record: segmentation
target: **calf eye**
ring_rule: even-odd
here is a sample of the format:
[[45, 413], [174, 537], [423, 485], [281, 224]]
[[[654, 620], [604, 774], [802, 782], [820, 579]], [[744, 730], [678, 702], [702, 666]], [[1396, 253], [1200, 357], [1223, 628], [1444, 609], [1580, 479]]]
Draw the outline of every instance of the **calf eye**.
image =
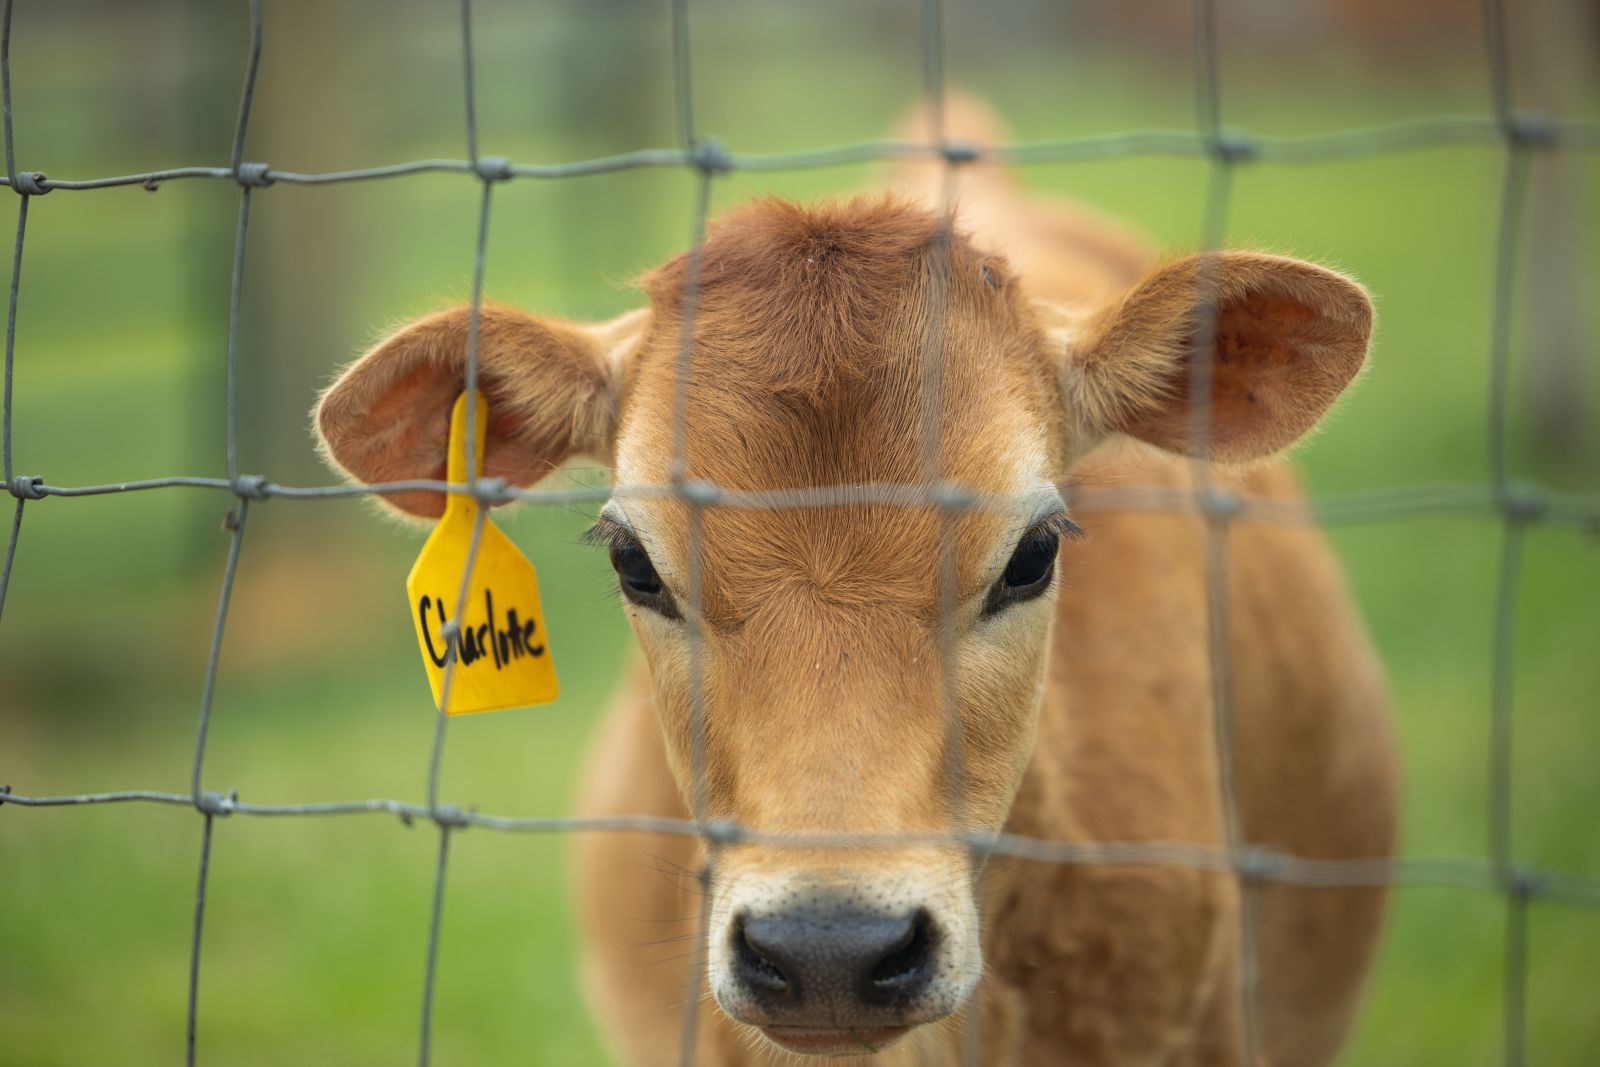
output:
[[627, 523], [603, 511], [595, 523], [582, 537], [586, 542], [607, 546], [610, 561], [618, 576], [620, 592], [632, 603], [655, 612], [670, 620], [681, 617], [671, 593], [662, 581], [639, 538]]
[[989, 591], [983, 609], [984, 616], [992, 616], [1012, 605], [1038, 597], [1048, 590], [1055, 573], [1055, 567], [1061, 539], [1064, 535], [1080, 535], [1078, 527], [1061, 514], [1039, 522], [1028, 529], [1018, 543], [1002, 574]]
[[609, 554], [611, 562], [618, 575], [620, 588], [624, 596], [634, 603], [672, 619], [678, 618], [679, 614], [670, 592], [666, 588], [644, 548], [637, 541], [630, 538], [618, 538], [612, 541]]

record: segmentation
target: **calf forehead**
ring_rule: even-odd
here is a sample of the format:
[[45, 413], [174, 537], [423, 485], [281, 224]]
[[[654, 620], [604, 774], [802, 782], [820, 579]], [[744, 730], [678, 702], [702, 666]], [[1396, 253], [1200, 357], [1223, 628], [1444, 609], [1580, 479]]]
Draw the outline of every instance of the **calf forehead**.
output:
[[[744, 210], [713, 230], [696, 269], [688, 258], [673, 262], [647, 280], [656, 321], [630, 375], [618, 461], [619, 481], [655, 484], [670, 477], [685, 288], [693, 284], [693, 321], [684, 456], [684, 475], [734, 489], [751, 490], [869, 484], [919, 485], [925, 483], [927, 409], [935, 424], [939, 472], [946, 480], [1000, 493], [1024, 490], [1049, 474], [1054, 387], [1034, 327], [1002, 263], [983, 256], [958, 236], [939, 249], [933, 216], [889, 201], [870, 201], [808, 211], [772, 202]], [[931, 556], [939, 537], [938, 519], [930, 508], [866, 505], [753, 512], [711, 508], [703, 526], [708, 614], [717, 602], [736, 612], [762, 591], [798, 587], [829, 602], [847, 602], [872, 588], [926, 605], [933, 597]], [[1009, 516], [972, 514], [956, 522], [959, 570], [967, 577], [1015, 520]], [[687, 536], [682, 508], [652, 508], [656, 539], [682, 545]]]
[[678, 397], [683, 341], [690, 340], [684, 465], [697, 476], [742, 489], [868, 481], [910, 483], [923, 478], [926, 423], [936, 423], [940, 470], [947, 478], [981, 484], [1016, 438], [1035, 432], [1043, 408], [1052, 408], [1053, 386], [1033, 319], [1001, 261], [980, 253], [959, 233], [941, 241], [935, 216], [891, 200], [861, 200], [807, 209], [772, 200], [747, 206], [716, 225], [697, 256], [682, 255], [646, 279], [655, 323], [630, 375], [623, 419], [670, 427]]

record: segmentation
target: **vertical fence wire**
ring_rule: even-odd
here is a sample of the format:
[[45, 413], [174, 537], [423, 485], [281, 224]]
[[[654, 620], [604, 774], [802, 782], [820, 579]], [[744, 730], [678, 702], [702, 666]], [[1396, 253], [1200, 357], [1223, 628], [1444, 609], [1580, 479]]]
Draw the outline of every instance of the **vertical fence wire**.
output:
[[185, 1045], [185, 1062], [188, 1067], [193, 1067], [196, 1062], [196, 1037], [198, 1018], [198, 992], [202, 933], [207, 893], [214, 817], [211, 812], [202, 812], [203, 824], [192, 921], [186, 1004]]
[[440, 822], [438, 846], [433, 879], [424, 965], [423, 984], [419, 1023], [418, 1064], [424, 1067], [430, 1062], [432, 1046], [433, 1003], [450, 838], [452, 827]]
[[238, 457], [237, 349], [238, 343], [240, 307], [251, 200], [251, 186], [242, 184], [240, 190], [230, 287], [230, 295], [225, 372], [226, 401], [225, 462], [226, 477], [230, 483], [237, 483], [239, 478]]
[[692, 69], [690, 63], [690, 32], [688, 12], [688, 0], [672, 0], [671, 17], [671, 37], [674, 113], [679, 147], [685, 151], [692, 150], [697, 141], [694, 118], [692, 91]]
[[[0, 413], [4, 425], [0, 427], [0, 452], [5, 462], [5, 485], [11, 484], [11, 370], [16, 346], [16, 295], [22, 275], [22, 237], [27, 231], [27, 195], [25, 191], [19, 199], [16, 211], [16, 248], [11, 255], [11, 290], [6, 303], [5, 332], [5, 398]], [[11, 145], [11, 0], [6, 0], [4, 13], [0, 15], [0, 86], [0, 104], [5, 124], [5, 174], [13, 189], [19, 186], [16, 171], [16, 153]]]
[[[709, 784], [707, 780], [707, 730], [705, 700], [704, 510], [714, 497], [703, 484], [690, 479], [688, 443], [695, 329], [714, 176], [724, 163], [719, 144], [697, 138], [692, 94], [693, 74], [688, 0], [672, 0], [670, 24], [674, 111], [679, 145], [696, 167], [690, 207], [689, 249], [685, 258], [674, 374], [669, 478], [674, 498], [684, 506], [687, 523], [684, 620], [687, 646], [690, 816], [702, 828], [709, 818]], [[709, 968], [713, 893], [720, 842], [712, 834], [699, 834], [703, 856], [696, 880], [700, 894], [689, 962], [684, 980], [678, 1060], [683, 1067], [693, 1067], [700, 1041], [700, 1006]]]
[[953, 188], [956, 164], [945, 124], [944, 62], [941, 0], [924, 0], [922, 7], [924, 87], [934, 143], [939, 147], [940, 159], [932, 238], [927, 257], [928, 292], [923, 313], [920, 410], [921, 478], [933, 501], [937, 522], [935, 578], [939, 688], [944, 726], [944, 772], [948, 817], [953, 829], [964, 829], [968, 820], [964, 732], [957, 689], [955, 630], [958, 588], [955, 520], [964, 507], [963, 498], [946, 487], [943, 474], [942, 435], [944, 349], [949, 296], [955, 206]]
[[[0, 456], [4, 484], [16, 497], [3, 560], [0, 564], [0, 618], [3, 616], [27, 495], [21, 484], [14, 484], [13, 439], [13, 400], [15, 331], [24, 241], [30, 196], [22, 191], [18, 201], [17, 225], [8, 292], [3, 374], [0, 384]], [[6, 173], [13, 189], [19, 189], [14, 155], [10, 63], [10, 46], [13, 0], [6, 0], [0, 17], [0, 119], [3, 123], [3, 137]]]
[[1513, 735], [1513, 678], [1517, 600], [1528, 520], [1535, 516], [1536, 508], [1510, 480], [1509, 377], [1515, 277], [1533, 141], [1516, 112], [1505, 16], [1501, 0], [1482, 0], [1482, 20], [1491, 103], [1506, 146], [1494, 261], [1489, 352], [1489, 397], [1486, 428], [1490, 482], [1504, 517], [1495, 599], [1491, 656], [1488, 833], [1488, 850], [1506, 897], [1507, 914], [1503, 952], [1503, 1061], [1507, 1067], [1521, 1067], [1526, 1056], [1527, 911], [1531, 896], [1529, 878], [1516, 867], [1512, 817]]
[[227, 813], [232, 800], [204, 791], [203, 774], [223, 638], [249, 510], [250, 497], [262, 479], [240, 479], [237, 456], [237, 369], [239, 322], [252, 182], [256, 181], [242, 161], [262, 43], [262, 20], [260, 0], [249, 0], [249, 53], [232, 144], [231, 169], [241, 189], [230, 275], [229, 308], [225, 349], [225, 464], [227, 480], [237, 495], [237, 506], [226, 513], [224, 527], [231, 533], [203, 680], [190, 780], [190, 800], [203, 819], [195, 907], [193, 917], [187, 996], [185, 1058], [189, 1067], [195, 1064], [202, 940], [215, 815]]
[[0, 116], [3, 120], [4, 147], [6, 172], [13, 189], [18, 189], [14, 153], [10, 64], [10, 46], [13, 6], [13, 0], [6, 0], [0, 17], [0, 50]]
[[1504, 1034], [1503, 1060], [1507, 1067], [1521, 1067], [1525, 1063], [1526, 1047], [1527, 976], [1528, 957], [1527, 928], [1529, 907], [1532, 895], [1526, 882], [1520, 880], [1508, 891], [1505, 928], [1503, 996]]
[[233, 799], [204, 791], [202, 781], [204, 758], [212, 714], [216, 680], [224, 631], [236, 576], [250, 500], [241, 496], [236, 509], [228, 511], [225, 523], [231, 534], [204, 675], [191, 774], [191, 802], [203, 818], [198, 884], [191, 934], [191, 948], [188, 981], [186, 1039], [186, 1063], [192, 1066], [195, 1061], [195, 1038], [197, 1026], [198, 988], [206, 887], [210, 864], [213, 816], [228, 813]]
[[[3, 615], [29, 488], [35, 483], [31, 481], [15, 480], [12, 452], [13, 382], [16, 315], [29, 196], [25, 194], [19, 197], [17, 229], [11, 268], [7, 310], [3, 373], [3, 392], [0, 396], [0, 448], [3, 452], [4, 483], [16, 496], [14, 509], [3, 560], [0, 564], [0, 618]], [[9, 103], [6, 108], [7, 143], [9, 144]], [[7, 23], [9, 28], [9, 4], [6, 9]]]
[[473, 262], [467, 336], [463, 356], [463, 477], [471, 485], [474, 519], [450, 620], [443, 627], [446, 660], [440, 682], [439, 700], [430, 747], [425, 788], [428, 812], [439, 833], [430, 901], [418, 1033], [418, 1065], [427, 1067], [431, 1059], [434, 1003], [451, 834], [461, 823], [454, 808], [440, 806], [439, 789], [453, 687], [460, 656], [461, 634], [473, 575], [481, 549], [489, 506], [478, 468], [477, 419], [488, 415], [478, 410], [481, 317], [493, 183], [501, 176], [500, 161], [485, 160], [479, 153], [478, 121], [471, 0], [461, 0], [459, 7], [462, 54], [464, 125], [468, 158], [481, 183]]
[[[920, 7], [923, 95], [927, 133], [936, 149], [939, 169], [932, 209], [935, 222], [927, 258], [928, 290], [923, 314], [920, 413], [921, 435], [921, 476], [935, 510], [937, 540], [934, 567], [937, 672], [943, 727], [943, 770], [947, 817], [952, 832], [971, 830], [966, 761], [966, 731], [958, 689], [957, 654], [958, 593], [957, 520], [968, 505], [964, 495], [945, 482], [943, 467], [944, 356], [952, 270], [952, 243], [955, 226], [957, 169], [975, 149], [969, 145], [953, 145], [947, 123], [943, 0], [923, 0]], [[964, 1067], [979, 1063], [982, 1047], [982, 995], [976, 991], [960, 1014], [958, 1036], [960, 1061]], [[985, 855], [968, 849], [974, 907], [981, 916]]]
[[226, 360], [226, 475], [231, 484], [238, 479], [237, 440], [237, 352], [240, 304], [251, 190], [252, 185], [266, 183], [265, 171], [259, 168], [246, 168], [243, 157], [262, 46], [262, 16], [260, 0], [249, 0], [249, 51], [230, 157], [230, 168], [240, 187], [240, 198], [231, 278]]
[[[71, 183], [15, 168], [10, 67], [12, 0], [5, 0], [0, 28], [0, 71], [6, 180], [20, 199], [7, 306], [0, 440], [6, 488], [16, 499], [0, 582], [2, 612], [26, 503], [44, 498], [190, 485], [226, 489], [236, 499], [224, 522], [230, 538], [204, 675], [188, 794], [143, 791], [52, 797], [15, 796], [0, 785], [0, 805], [33, 806], [138, 801], [185, 804], [202, 815], [202, 828], [188, 968], [185, 1061], [195, 1063], [201, 952], [215, 819], [239, 812], [276, 815], [387, 811], [425, 814], [439, 830], [424, 968], [418, 1062], [428, 1064], [450, 836], [467, 825], [546, 830], [647, 828], [695, 835], [705, 852], [693, 961], [686, 979], [679, 1059], [687, 1067], [696, 1059], [701, 994], [706, 980], [711, 895], [719, 846], [755, 831], [711, 822], [706, 771], [703, 584], [705, 512], [714, 506], [739, 506], [738, 493], [693, 479], [687, 460], [695, 317], [714, 178], [735, 169], [768, 170], [897, 157], [909, 147], [885, 142], [763, 157], [738, 157], [696, 132], [688, 0], [671, 2], [673, 105], [678, 150], [544, 167], [514, 167], [502, 158], [480, 156], [471, 1], [460, 0], [467, 161], [429, 161], [321, 175], [278, 172], [243, 159], [263, 41], [261, 0], [248, 0], [249, 50], [227, 168], [200, 167]], [[950, 142], [946, 125], [942, 0], [922, 0], [923, 91], [941, 171], [929, 263], [932, 285], [924, 324], [921, 487], [914, 503], [937, 510], [940, 545], [936, 579], [951, 834], [941, 844], [966, 844], [978, 865], [996, 852], [1063, 863], [1104, 861], [1108, 854], [1202, 868], [1233, 876], [1239, 891], [1238, 1011], [1243, 1063], [1259, 1065], [1259, 898], [1263, 882], [1335, 886], [1480, 883], [1473, 861], [1316, 861], [1274, 854], [1243, 841], [1236, 794], [1228, 603], [1229, 534], [1250, 504], [1216, 487], [1205, 458], [1212, 446], [1213, 359], [1219, 315], [1220, 261], [1236, 166], [1268, 155], [1291, 162], [1475, 140], [1486, 128], [1478, 124], [1442, 120], [1275, 141], [1224, 131], [1214, 0], [1193, 0], [1197, 136], [1147, 135], [982, 149]], [[944, 482], [941, 467], [942, 376], [957, 167], [985, 155], [1018, 161], [1192, 152], [1210, 159], [1189, 366], [1189, 440], [1196, 484], [1189, 507], [1204, 520], [1207, 643], [1223, 853], [1051, 842], [973, 837], [966, 815], [964, 745], [955, 671], [955, 521], [978, 504], [972, 494]], [[281, 180], [315, 183], [398, 176], [431, 170], [461, 171], [476, 176], [481, 193], [464, 368], [467, 487], [425, 483], [423, 488], [470, 493], [478, 505], [452, 620], [443, 627], [448, 650], [428, 764], [425, 809], [391, 801], [251, 806], [204, 787], [203, 771], [222, 645], [250, 504], [274, 496], [341, 497], [382, 491], [381, 487], [290, 488], [239, 473], [237, 435], [239, 327], [252, 191]], [[505, 499], [505, 487], [479, 477], [476, 434], [480, 320], [493, 183], [513, 177], [569, 177], [662, 163], [688, 167], [695, 176], [676, 368], [669, 497], [686, 507], [689, 531], [686, 616], [690, 648], [691, 820], [512, 819], [466, 812], [441, 802], [440, 779], [450, 694], [462, 619], [491, 499]], [[13, 375], [19, 285], [30, 200], [58, 188], [98, 188], [181, 177], [226, 178], [240, 188], [230, 279], [226, 353], [226, 480], [178, 477], [112, 486], [61, 488], [14, 472]], [[1600, 881], [1519, 866], [1512, 837], [1513, 675], [1517, 598], [1527, 533], [1537, 522], [1559, 520], [1600, 527], [1600, 503], [1513, 483], [1508, 439], [1511, 318], [1521, 222], [1533, 152], [1543, 147], [1600, 148], [1600, 128], [1536, 120], [1516, 113], [1502, 0], [1481, 0], [1494, 137], [1506, 150], [1490, 306], [1487, 507], [1503, 525], [1492, 636], [1486, 883], [1506, 898], [1503, 987], [1504, 1063], [1518, 1067], [1525, 1061], [1529, 907], [1538, 899], [1600, 908]], [[960, 1057], [966, 1065], [981, 1062], [980, 1011], [976, 995], [961, 1018]], [[1407, 513], [1399, 503], [1375, 499], [1348, 509], [1358, 519]], [[1165, 499], [1152, 506], [1167, 511], [1182, 503]]]
[[[684, 606], [688, 683], [690, 817], [698, 825], [704, 827], [708, 821], [707, 730], [705, 702], [704, 527], [705, 498], [688, 479], [687, 454], [688, 412], [692, 382], [693, 336], [712, 177], [709, 172], [701, 172], [696, 181], [691, 226], [691, 250], [686, 261], [684, 290], [680, 306], [680, 333], [675, 373], [672, 486], [675, 498], [684, 504], [687, 528], [685, 570], [686, 601]], [[708, 834], [700, 835], [704, 857], [696, 879], [700, 889], [700, 904], [684, 991], [679, 1061], [686, 1067], [694, 1063], [698, 1038], [699, 1003], [709, 957], [712, 888], [719, 842]]]
[[0, 560], [0, 617], [2, 617], [11, 574], [14, 562], [17, 543], [19, 539], [25, 503], [25, 499], [19, 495], [16, 500], [12, 513], [12, 520], [7, 538], [3, 560]]
[[1204, 518], [1204, 589], [1212, 735], [1223, 841], [1234, 866], [1234, 884], [1237, 897], [1237, 1020], [1240, 1062], [1246, 1067], [1260, 1064], [1259, 986], [1259, 885], [1245, 861], [1245, 842], [1238, 804], [1230, 629], [1229, 562], [1232, 526], [1237, 509], [1231, 494], [1215, 485], [1210, 460], [1216, 437], [1213, 401], [1223, 267], [1219, 252], [1225, 241], [1236, 165], [1245, 152], [1222, 128], [1221, 80], [1216, 9], [1212, 0], [1193, 0], [1193, 28], [1197, 127], [1210, 155], [1202, 233], [1202, 256], [1198, 273], [1189, 354], [1189, 445], [1198, 509]]

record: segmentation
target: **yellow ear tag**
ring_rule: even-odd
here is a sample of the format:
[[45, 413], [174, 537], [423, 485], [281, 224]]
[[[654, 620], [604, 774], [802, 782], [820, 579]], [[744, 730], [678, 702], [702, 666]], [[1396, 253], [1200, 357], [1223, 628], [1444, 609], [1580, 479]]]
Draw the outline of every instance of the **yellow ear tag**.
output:
[[[451, 716], [554, 701], [559, 688], [550, 652], [534, 566], [486, 516], [468, 588], [447, 709], [440, 702], [446, 664], [452, 655], [442, 632], [456, 608], [478, 510], [482, 505], [470, 495], [448, 494], [445, 512], [426, 542], [407, 579], [406, 586], [423, 661], [437, 706]], [[465, 392], [453, 405], [448, 442], [448, 480], [453, 483], [466, 483], [464, 450]], [[476, 461], [481, 466], [489, 414], [484, 396], [478, 393], [475, 413]]]

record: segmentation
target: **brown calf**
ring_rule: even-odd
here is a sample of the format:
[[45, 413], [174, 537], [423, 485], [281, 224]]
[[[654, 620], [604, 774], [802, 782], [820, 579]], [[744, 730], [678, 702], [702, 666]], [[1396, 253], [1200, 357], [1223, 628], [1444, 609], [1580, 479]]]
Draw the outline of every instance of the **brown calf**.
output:
[[[1139, 241], [1068, 207], [1028, 204], [1000, 172], [981, 167], [963, 172], [958, 233], [939, 273], [928, 175], [902, 173], [899, 196], [804, 208], [768, 200], [735, 211], [714, 226], [701, 252], [684, 474], [744, 490], [924, 482], [923, 416], [936, 419], [939, 476], [1008, 503], [962, 514], [948, 525], [953, 590], [940, 598], [941, 520], [929, 506], [869, 502], [827, 507], [705, 511], [699, 560], [688, 559], [690, 515], [676, 499], [620, 496], [603, 508], [595, 533], [608, 544], [644, 661], [600, 731], [580, 804], [583, 814], [684, 816], [693, 796], [689, 627], [699, 624], [705, 815], [768, 831], [926, 834], [959, 826], [1077, 842], [1225, 842], [1210, 698], [1203, 522], [1191, 515], [1103, 510], [1068, 519], [1061, 486], [1190, 489], [1188, 352], [1203, 291], [1217, 292], [1212, 458], [1255, 465], [1216, 469], [1224, 487], [1294, 501], [1294, 478], [1271, 455], [1306, 434], [1363, 365], [1372, 321], [1368, 298], [1351, 280], [1308, 263], [1246, 252], [1152, 266]], [[788, 1052], [875, 1055], [874, 1063], [957, 1063], [959, 1012], [977, 1012], [983, 1065], [1196, 1065], [1240, 1062], [1239, 899], [1233, 876], [1176, 865], [1058, 865], [977, 859], [961, 848], [803, 849], [746, 843], [720, 849], [709, 889], [708, 961], [696, 1063], [716, 1065], [779, 1063]], [[1309, 858], [1383, 857], [1391, 850], [1394, 775], [1380, 674], [1326, 545], [1310, 527], [1241, 523], [1229, 539], [1229, 627], [1238, 801], [1246, 839]], [[611, 464], [618, 487], [670, 483], [675, 379], [688, 260], [680, 256], [645, 279], [649, 308], [591, 327], [485, 306], [478, 350], [492, 412], [485, 472], [527, 486], [578, 453]], [[628, 1064], [675, 1064], [699, 900], [692, 875], [704, 858], [693, 840], [625, 834], [584, 837], [578, 860], [589, 988], [613, 1046]], [[1328, 1063], [1349, 1028], [1381, 922], [1382, 892], [1270, 887], [1260, 897], [1260, 1045], [1272, 1067]], [[458, 308], [406, 326], [349, 369], [322, 400], [317, 421], [331, 459], [362, 481], [443, 477], [447, 414], [461, 383], [467, 312]], [[923, 382], [929, 313], [944, 315], [936, 389]], [[404, 512], [438, 515], [438, 493], [391, 495]], [[699, 620], [688, 619], [688, 575], [699, 571]]]

